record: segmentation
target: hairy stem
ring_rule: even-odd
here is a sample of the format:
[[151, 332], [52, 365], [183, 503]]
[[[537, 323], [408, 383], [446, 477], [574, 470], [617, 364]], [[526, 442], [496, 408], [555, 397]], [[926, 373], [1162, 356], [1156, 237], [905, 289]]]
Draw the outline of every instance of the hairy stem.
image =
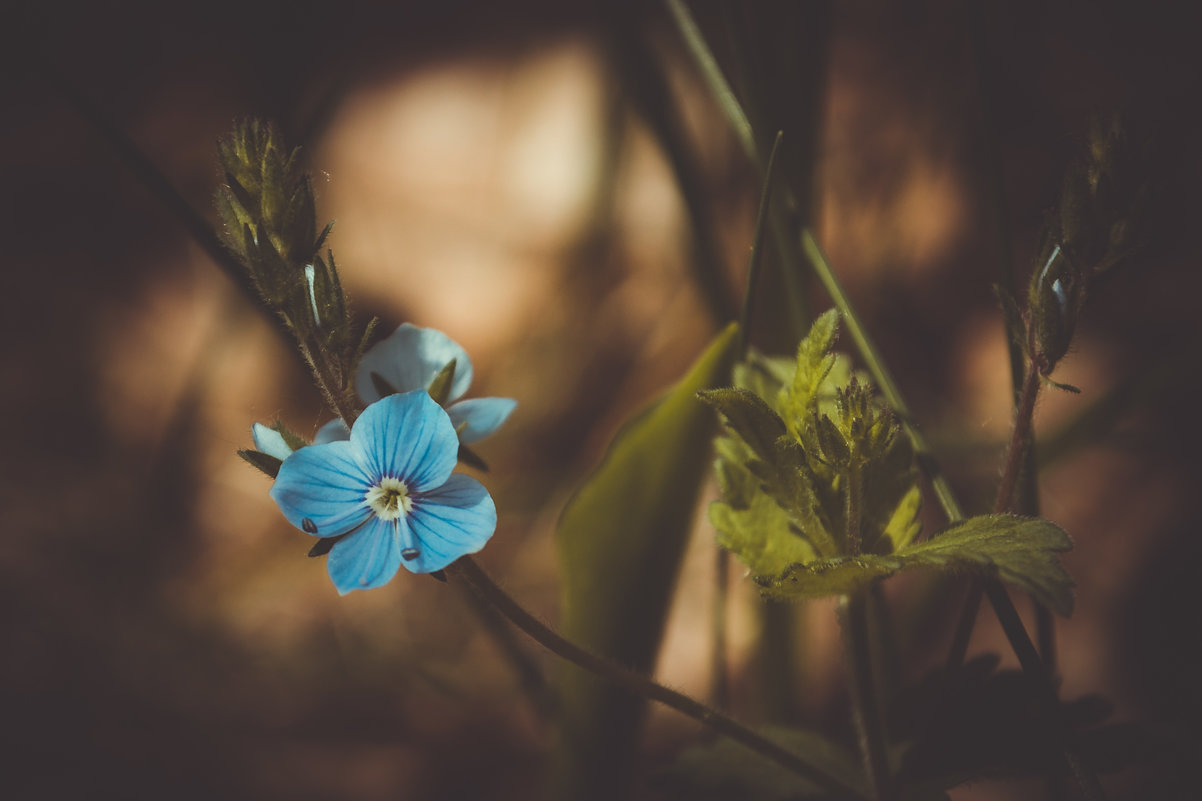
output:
[[866, 774], [869, 778], [872, 797], [878, 801], [886, 801], [891, 797], [890, 778], [881, 709], [877, 695], [872, 666], [869, 638], [867, 591], [841, 597], [837, 612], [843, 636], [846, 667], [848, 672], [850, 693]]
[[447, 569], [448, 574], [457, 576], [520, 629], [561, 658], [610, 681], [628, 691], [670, 707], [702, 723], [784, 767], [840, 798], [865, 799], [863, 791], [846, 784], [820, 766], [812, 763], [731, 719], [722, 713], [586, 650], [562, 637], [529, 613], [494, 582], [470, 556], [464, 556]]

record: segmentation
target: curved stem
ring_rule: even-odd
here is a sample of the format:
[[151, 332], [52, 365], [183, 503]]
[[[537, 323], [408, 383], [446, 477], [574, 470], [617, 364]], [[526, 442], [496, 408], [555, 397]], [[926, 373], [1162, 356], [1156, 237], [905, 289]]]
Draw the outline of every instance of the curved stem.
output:
[[631, 692], [666, 705], [704, 724], [841, 798], [867, 799], [862, 790], [848, 785], [825, 770], [740, 724], [722, 713], [586, 650], [562, 637], [529, 613], [494, 582], [470, 556], [464, 556], [446, 569], [446, 573], [460, 577], [475, 592], [520, 629], [558, 656]]

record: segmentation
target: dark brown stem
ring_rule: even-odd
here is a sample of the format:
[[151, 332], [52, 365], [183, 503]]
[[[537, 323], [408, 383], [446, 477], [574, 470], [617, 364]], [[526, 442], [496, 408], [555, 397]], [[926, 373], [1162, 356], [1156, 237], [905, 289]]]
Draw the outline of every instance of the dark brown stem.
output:
[[1026, 461], [1024, 457], [1031, 440], [1033, 432], [1033, 417], [1036, 400], [1042, 383], [1038, 363], [1032, 360], [1027, 369], [1018, 401], [1013, 429], [1003, 462], [1003, 471], [994, 506], [994, 512], [999, 514], [1012, 511], [1014, 492]]
[[702, 723], [784, 767], [840, 798], [865, 800], [863, 791], [846, 784], [820, 766], [813, 764], [717, 711], [580, 647], [562, 637], [529, 613], [498, 586], [468, 555], [461, 558], [446, 570], [448, 574], [457, 576], [516, 626], [558, 656], [635, 694], [664, 704]]
[[874, 680], [869, 642], [867, 590], [840, 599], [837, 612], [843, 635], [845, 658], [849, 680], [849, 689], [866, 773], [870, 780], [872, 798], [885, 801], [891, 797], [890, 778], [882, 715]]

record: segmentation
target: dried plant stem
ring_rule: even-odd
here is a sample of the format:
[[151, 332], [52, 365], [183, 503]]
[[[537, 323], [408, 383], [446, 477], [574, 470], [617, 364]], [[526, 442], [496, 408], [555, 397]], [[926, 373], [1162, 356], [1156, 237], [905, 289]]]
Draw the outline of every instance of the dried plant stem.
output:
[[462, 579], [475, 592], [520, 629], [558, 656], [635, 694], [664, 704], [700, 722], [797, 774], [839, 798], [867, 799], [862, 791], [845, 783], [821, 767], [786, 749], [721, 713], [687, 696], [664, 687], [641, 675], [594, 654], [565, 639], [529, 613], [494, 582], [471, 557], [464, 556], [445, 571]]

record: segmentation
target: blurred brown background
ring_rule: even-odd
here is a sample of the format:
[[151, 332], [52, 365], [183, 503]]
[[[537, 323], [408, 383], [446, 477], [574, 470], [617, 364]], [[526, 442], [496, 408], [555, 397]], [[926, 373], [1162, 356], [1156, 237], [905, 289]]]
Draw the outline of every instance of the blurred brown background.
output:
[[[212, 146], [243, 115], [272, 119], [305, 150], [345, 282], [358, 313], [442, 328], [471, 352], [478, 372], [472, 394], [516, 397], [521, 405], [508, 427], [481, 447], [502, 522], [482, 561], [514, 594], [551, 621], [557, 612], [554, 518], [622, 419], [678, 376], [716, 328], [689, 270], [689, 222], [669, 161], [627, 96], [607, 44], [616, 19], [650, 43], [679, 104], [720, 249], [729, 302], [738, 300], [759, 188], [657, 3], [617, 12], [578, 2], [217, 3], [19, 6], [5, 33], [0, 223], [5, 231], [0, 474], [0, 772], [5, 798], [514, 799], [536, 795], [553, 734], [454, 587], [403, 574], [385, 589], [338, 598], [306, 538], [283, 522], [266, 495], [268, 481], [236, 458], [253, 422], [280, 417], [302, 431], [327, 419], [291, 350], [69, 100], [63, 82], [92, 100], [208, 221], [218, 176]], [[1138, 720], [1183, 750], [1105, 781], [1114, 798], [1189, 797], [1173, 770], [1195, 752], [1202, 663], [1194, 612], [1199, 564], [1197, 376], [1199, 62], [1187, 14], [1119, 3], [988, 4], [977, 51], [966, 12], [952, 2], [812, 6], [829, 37], [816, 148], [816, 230], [970, 509], [986, 508], [1009, 419], [1009, 377], [1000, 317], [991, 294], [1002, 237], [1025, 277], [1041, 225], [1094, 114], [1123, 110], [1148, 148], [1152, 208], [1143, 255], [1098, 288], [1059, 379], [1083, 388], [1082, 396], [1048, 393], [1039, 409], [1038, 428], [1054, 444], [1042, 480], [1044, 514], [1066, 526], [1078, 545], [1064, 560], [1079, 584], [1077, 613], [1058, 628], [1064, 697], [1106, 693], [1121, 720]], [[658, 675], [670, 685], [701, 694], [706, 689], [712, 535], [700, 526], [687, 561]], [[821, 721], [839, 704], [839, 667], [830, 632], [814, 634], [803, 714]], [[735, 683], [754, 677], [755, 596], [740, 585], [731, 618]], [[674, 715], [654, 710], [645, 747], [648, 773], [700, 732]], [[955, 790], [954, 798], [1037, 798], [1040, 783], [991, 782]], [[1007, 204], [999, 232], [987, 178], [996, 145]], [[973, 645], [1013, 661], [987, 611]], [[1103, 414], [1083, 439], [1058, 438], [1065, 426], [1101, 400]], [[765, 713], [737, 692], [735, 712], [755, 721]], [[713, 31], [721, 20], [703, 3], [698, 17]], [[936, 631], [928, 664], [947, 646]]]

